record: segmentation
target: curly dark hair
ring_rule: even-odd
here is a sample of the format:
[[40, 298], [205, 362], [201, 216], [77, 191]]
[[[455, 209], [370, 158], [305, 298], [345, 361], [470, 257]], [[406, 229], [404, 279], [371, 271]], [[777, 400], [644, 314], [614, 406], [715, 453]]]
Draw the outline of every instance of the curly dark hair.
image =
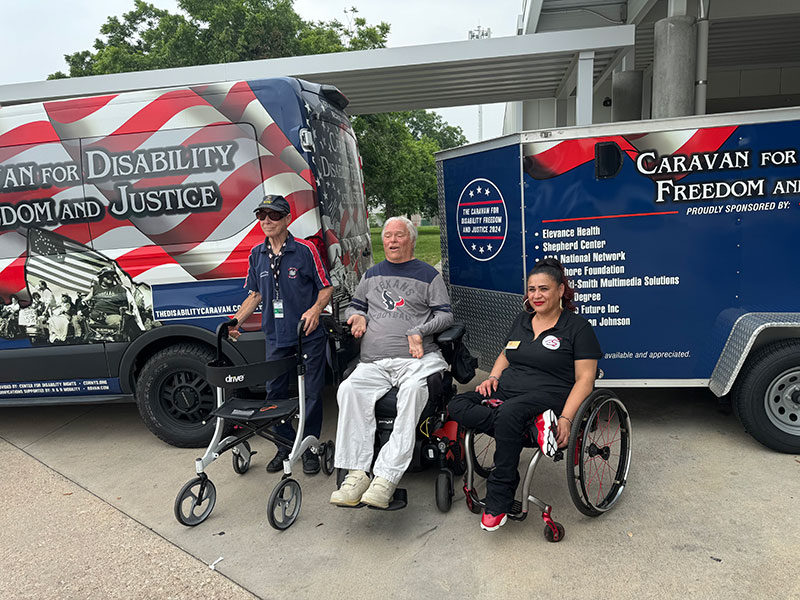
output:
[[556, 258], [545, 258], [538, 261], [530, 271], [526, 278], [526, 282], [532, 275], [539, 274], [544, 274], [551, 278], [557, 286], [559, 284], [564, 284], [564, 291], [561, 298], [565, 309], [575, 312], [577, 309], [573, 302], [575, 292], [565, 274], [563, 265]]

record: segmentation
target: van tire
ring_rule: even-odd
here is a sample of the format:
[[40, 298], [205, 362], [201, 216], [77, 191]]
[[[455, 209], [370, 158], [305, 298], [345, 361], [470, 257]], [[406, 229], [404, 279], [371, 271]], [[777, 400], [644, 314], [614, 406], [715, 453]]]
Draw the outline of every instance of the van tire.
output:
[[216, 390], [205, 380], [205, 365], [216, 358], [213, 350], [205, 345], [182, 343], [162, 349], [149, 358], [142, 369], [136, 384], [136, 403], [143, 421], [151, 432], [166, 443], [178, 447], [202, 447], [208, 444], [214, 432], [215, 419], [210, 415], [216, 404]]
[[736, 408], [736, 413], [747, 432], [764, 445], [776, 451], [787, 453], [800, 453], [800, 340], [788, 339], [775, 342], [761, 348], [747, 359], [733, 390], [733, 403]]

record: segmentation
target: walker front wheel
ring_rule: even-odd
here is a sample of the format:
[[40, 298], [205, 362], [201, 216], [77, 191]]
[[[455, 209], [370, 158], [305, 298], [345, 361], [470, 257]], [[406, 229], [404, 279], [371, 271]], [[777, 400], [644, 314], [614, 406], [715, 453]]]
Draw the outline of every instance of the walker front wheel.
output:
[[186, 526], [195, 526], [205, 521], [213, 510], [216, 500], [216, 490], [210, 479], [203, 475], [192, 479], [183, 486], [177, 495], [174, 505], [174, 515], [179, 522]]
[[283, 479], [274, 489], [268, 501], [268, 509], [267, 514], [270, 525], [277, 530], [284, 530], [289, 528], [296, 520], [300, 512], [302, 500], [302, 493], [299, 483], [290, 478], [288, 479]]

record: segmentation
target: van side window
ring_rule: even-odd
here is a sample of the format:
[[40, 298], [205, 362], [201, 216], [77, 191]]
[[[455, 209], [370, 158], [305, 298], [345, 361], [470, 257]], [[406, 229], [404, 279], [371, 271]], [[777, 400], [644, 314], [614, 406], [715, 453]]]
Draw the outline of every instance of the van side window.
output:
[[597, 179], [606, 179], [616, 177], [622, 169], [623, 159], [622, 152], [618, 145], [611, 140], [606, 142], [600, 142], [595, 144], [595, 174]]

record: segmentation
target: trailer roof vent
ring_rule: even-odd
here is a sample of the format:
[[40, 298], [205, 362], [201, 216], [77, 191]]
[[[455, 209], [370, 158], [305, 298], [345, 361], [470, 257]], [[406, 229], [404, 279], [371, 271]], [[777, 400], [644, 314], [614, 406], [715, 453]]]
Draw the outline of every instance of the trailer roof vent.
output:
[[339, 89], [332, 85], [324, 84], [320, 88], [321, 92], [325, 97], [328, 100], [341, 109], [343, 109], [349, 104], [349, 100], [347, 98]]
[[595, 144], [595, 171], [597, 179], [606, 179], [616, 177], [622, 169], [623, 157], [620, 147], [613, 141], [599, 142]]

